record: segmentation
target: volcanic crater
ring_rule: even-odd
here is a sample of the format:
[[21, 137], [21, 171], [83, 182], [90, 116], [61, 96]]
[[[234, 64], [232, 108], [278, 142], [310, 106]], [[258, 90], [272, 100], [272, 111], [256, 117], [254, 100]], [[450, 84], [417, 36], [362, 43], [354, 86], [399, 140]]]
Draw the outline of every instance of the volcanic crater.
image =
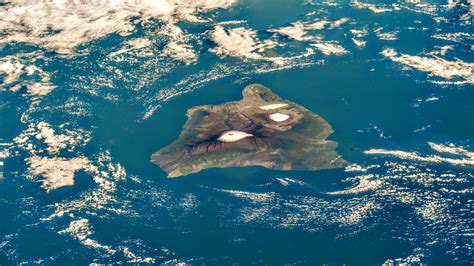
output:
[[152, 154], [151, 161], [167, 172], [169, 177], [174, 177], [186, 175], [200, 171], [207, 168], [216, 168], [242, 166], [261, 166], [273, 169], [284, 170], [313, 170], [339, 168], [348, 164], [335, 150], [337, 143], [326, 139], [333, 131], [331, 126], [321, 117], [301, 106], [280, 98], [268, 88], [258, 84], [253, 84], [244, 88], [242, 100], [215, 106], [210, 105], [193, 107], [187, 111], [188, 118], [179, 137], [176, 141]]

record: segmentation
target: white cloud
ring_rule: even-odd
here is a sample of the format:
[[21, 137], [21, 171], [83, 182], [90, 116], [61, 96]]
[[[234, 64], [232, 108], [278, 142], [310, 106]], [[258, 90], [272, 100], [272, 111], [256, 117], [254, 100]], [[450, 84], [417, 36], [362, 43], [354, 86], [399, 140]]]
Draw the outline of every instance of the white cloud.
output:
[[434, 56], [430, 57], [415, 56], [399, 53], [394, 50], [389, 48], [382, 51], [381, 54], [391, 60], [395, 62], [400, 63], [418, 70], [429, 73], [429, 74], [447, 79], [460, 78], [464, 79], [465, 82], [470, 83], [474, 83], [474, 63], [468, 63], [461, 60], [451, 61], [446, 60], [442, 58]]
[[27, 92], [32, 95], [38, 96], [42, 96], [46, 95], [52, 91], [54, 90], [55, 86], [49, 85], [51, 84], [45, 83], [36, 82], [27, 85]]
[[80, 241], [84, 245], [90, 248], [97, 249], [102, 249], [106, 250], [109, 254], [114, 254], [116, 251], [109, 246], [103, 245], [96, 241], [88, 237], [92, 234], [92, 227], [90, 224], [88, 219], [82, 218], [84, 219], [75, 220], [71, 222], [67, 228], [58, 232], [60, 234], [68, 234]]
[[356, 37], [360, 38], [364, 37], [368, 34], [368, 30], [366, 29], [352, 29], [350, 30], [351, 34], [352, 34]]
[[394, 10], [394, 9], [383, 6], [371, 4], [369, 3], [363, 3], [356, 0], [354, 1], [352, 1], [352, 5], [357, 8], [362, 9], [367, 9], [373, 12], [374, 13], [379, 13], [390, 12]]
[[[83, 146], [90, 141], [90, 133], [84, 130], [74, 129], [68, 129], [66, 124], [62, 124], [57, 129], [63, 134], [57, 134], [50, 124], [44, 122], [40, 122], [36, 124], [34, 123], [28, 125], [30, 126], [14, 139], [14, 142], [18, 147], [28, 151], [33, 154], [43, 153], [45, 151], [51, 155], [55, 155], [62, 150], [67, 148], [68, 151], [72, 152], [79, 146]], [[40, 140], [47, 146], [45, 150], [38, 147], [38, 145], [34, 145], [34, 139]]]
[[191, 64], [192, 62], [196, 61], [198, 57], [196, 53], [190, 45], [173, 41], [170, 41], [166, 46], [163, 51], [163, 55], [165, 55], [184, 62], [187, 64]]
[[125, 43], [122, 48], [115, 52], [109, 54], [110, 57], [115, 56], [128, 52], [143, 49], [148, 47], [151, 46], [151, 42], [149, 39], [145, 38], [135, 38], [137, 39], [132, 39], [126, 42]]
[[196, 52], [191, 45], [187, 44], [189, 37], [188, 35], [184, 33], [182, 29], [172, 23], [167, 23], [160, 31], [159, 33], [165, 36], [168, 36], [170, 40], [163, 50], [161, 54], [184, 62], [189, 65], [197, 60], [198, 56]]
[[459, 147], [451, 143], [447, 145], [432, 143], [434, 142], [427, 142], [430, 147], [430, 148], [438, 152], [442, 153], [446, 153], [454, 155], [463, 156], [468, 157], [474, 159], [474, 152], [469, 151], [467, 150], [463, 147]]
[[303, 22], [297, 21], [299, 22], [295, 22], [290, 26], [283, 27], [276, 29], [271, 29], [267, 31], [279, 34], [298, 41], [311, 41], [320, 39], [320, 37], [316, 36], [308, 36], [306, 30], [305, 25]]
[[323, 41], [323, 37], [315, 35], [310, 35], [309, 32], [311, 30], [319, 30], [327, 28], [332, 29], [336, 28], [350, 20], [346, 18], [342, 18], [334, 21], [327, 21], [325, 20], [312, 23], [308, 23], [299, 21], [292, 23], [291, 26], [282, 27], [277, 29], [271, 29], [267, 31], [282, 35], [294, 40], [302, 42], [310, 42], [309, 45], [314, 47], [318, 50], [325, 55], [341, 55], [349, 52], [343, 47], [335, 42]]
[[228, 56], [237, 57], [245, 59], [261, 59], [272, 60], [272, 58], [264, 56], [265, 49], [271, 49], [278, 45], [276, 41], [270, 40], [260, 41], [257, 37], [256, 31], [252, 29], [242, 27], [225, 30], [222, 26], [216, 26], [210, 33], [210, 38], [217, 46], [209, 50], [220, 56]]
[[347, 18], [342, 18], [334, 21], [328, 21], [324, 20], [311, 23], [304, 22], [300, 21], [293, 22], [290, 26], [281, 27], [277, 29], [271, 29], [267, 31], [271, 32], [276, 33], [298, 41], [316, 41], [322, 38], [318, 36], [312, 36], [308, 35], [308, 30], [321, 30], [326, 28], [331, 29], [337, 28], [350, 20]]
[[474, 39], [474, 35], [470, 33], [460, 32], [456, 32], [454, 33], [438, 33], [431, 36], [432, 38], [449, 41], [456, 42], [463, 42], [466, 40], [470, 40]]
[[431, 155], [423, 156], [416, 152], [410, 152], [398, 150], [372, 149], [364, 151], [365, 154], [374, 155], [379, 155], [396, 157], [403, 160], [417, 161], [421, 162], [432, 163], [445, 163], [453, 165], [468, 166], [474, 166], [474, 152], [468, 151], [461, 147], [457, 147], [453, 145], [447, 146], [430, 142], [427, 144], [434, 150], [438, 152], [447, 153], [452, 155], [456, 155], [460, 158], [453, 158], [443, 157], [436, 155]]
[[26, 71], [24, 71], [25, 65], [16, 60], [11, 60], [14, 58], [3, 58], [3, 59], [0, 63], [0, 73], [4, 73], [5, 77], [3, 82], [5, 83], [3, 84], [10, 84], [18, 80], [21, 74], [22, 74]]
[[348, 53], [348, 51], [343, 47], [341, 45], [327, 42], [322, 42], [318, 43], [315, 43], [310, 45], [316, 47], [319, 51], [325, 55], [333, 55], [331, 54], [338, 55], [342, 55]]
[[72, 53], [75, 47], [86, 42], [100, 38], [112, 33], [118, 33], [124, 35], [129, 34], [134, 28], [130, 21], [131, 17], [139, 17], [142, 21], [151, 18], [156, 18], [166, 21], [171, 21], [177, 18], [192, 21], [201, 21], [195, 15], [201, 12], [206, 12], [218, 8], [227, 8], [235, 4], [238, 0], [187, 0], [183, 1], [173, 0], [123, 0], [109, 1], [105, 0], [93, 1], [51, 0], [32, 0], [0, 6], [0, 29], [8, 34], [2, 37], [0, 43], [23, 42], [37, 45], [63, 53]]
[[361, 193], [375, 190], [381, 187], [383, 183], [382, 180], [378, 179], [375, 175], [371, 174], [367, 174], [365, 175], [361, 175], [354, 177], [350, 178], [353, 180], [356, 180], [357, 184], [354, 186], [350, 188], [344, 190], [331, 192], [327, 192], [327, 194], [334, 195], [358, 194]]
[[[50, 75], [41, 69], [27, 61], [35, 61], [30, 59], [26, 61], [26, 58], [31, 56], [23, 56], [19, 55], [17, 56], [8, 56], [0, 59], [0, 72], [5, 76], [4, 81], [4, 85], [10, 86], [10, 91], [18, 91], [22, 86], [26, 86], [27, 93], [32, 96], [42, 96], [47, 94], [53, 90], [56, 86], [53, 86], [50, 82]], [[29, 77], [28, 79], [22, 79], [22, 76]]]
[[352, 40], [356, 46], [360, 47], [364, 47], [366, 45], [366, 41], [360, 40], [361, 39], [352, 38]]
[[361, 39], [366, 36], [368, 34], [368, 30], [364, 28], [361, 29], [351, 29], [350, 31], [353, 36], [352, 40], [357, 47], [365, 47], [366, 43], [367, 42]]
[[381, 40], [390, 41], [399, 39], [398, 38], [397, 36], [398, 32], [399, 31], [383, 32], [382, 31], [383, 28], [378, 28], [374, 30], [374, 31], [377, 37]]
[[92, 169], [89, 160], [83, 157], [79, 157], [70, 159], [60, 158], [56, 157], [52, 158], [34, 156], [26, 159], [28, 166], [28, 171], [30, 174], [32, 179], [37, 176], [43, 176], [42, 186], [47, 192], [65, 186], [72, 186], [74, 183], [74, 176], [75, 172], [81, 169], [91, 171]]

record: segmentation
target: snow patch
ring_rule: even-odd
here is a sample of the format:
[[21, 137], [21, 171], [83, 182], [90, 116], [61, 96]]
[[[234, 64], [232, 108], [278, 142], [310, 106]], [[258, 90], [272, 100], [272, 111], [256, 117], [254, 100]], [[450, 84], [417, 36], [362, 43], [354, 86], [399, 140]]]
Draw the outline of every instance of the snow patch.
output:
[[273, 113], [269, 115], [269, 118], [274, 121], [277, 122], [282, 122], [288, 120], [290, 116], [286, 114], [278, 113]]
[[252, 137], [254, 135], [245, 132], [234, 130], [230, 130], [232, 131], [227, 131], [222, 134], [218, 139], [218, 141], [227, 142], [235, 142], [243, 139], [248, 137]]
[[259, 108], [263, 110], [272, 110], [282, 108], [288, 106], [288, 104], [284, 103], [275, 103], [277, 104], [272, 104], [260, 106]]

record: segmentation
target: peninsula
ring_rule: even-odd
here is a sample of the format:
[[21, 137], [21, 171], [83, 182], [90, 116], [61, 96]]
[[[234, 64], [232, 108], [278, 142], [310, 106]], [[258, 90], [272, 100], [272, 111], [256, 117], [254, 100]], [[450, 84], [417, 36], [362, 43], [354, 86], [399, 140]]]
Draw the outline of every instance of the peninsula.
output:
[[272, 169], [283, 170], [311, 170], [330, 169], [344, 167], [347, 163], [336, 151], [337, 143], [326, 139], [333, 131], [332, 127], [321, 117], [305, 108], [292, 102], [282, 99], [265, 86], [253, 84], [244, 88], [242, 100], [215, 106], [210, 105], [193, 107], [187, 111], [188, 120], [185, 124], [181, 133], [176, 141], [152, 154], [151, 162], [159, 166], [168, 173], [168, 177], [176, 177], [198, 172], [204, 169], [213, 168], [253, 166], [261, 166]]

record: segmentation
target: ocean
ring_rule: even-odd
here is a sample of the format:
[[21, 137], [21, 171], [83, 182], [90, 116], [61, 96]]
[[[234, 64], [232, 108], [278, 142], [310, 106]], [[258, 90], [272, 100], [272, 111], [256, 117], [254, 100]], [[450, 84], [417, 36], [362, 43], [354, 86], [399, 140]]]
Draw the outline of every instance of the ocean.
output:
[[[96, 263], [209, 264], [379, 265], [390, 262], [435, 265], [470, 265], [473, 261], [473, 226], [472, 203], [474, 172], [474, 117], [472, 3], [433, 1], [229, 1], [167, 1], [152, 2], [88, 3], [34, 1], [0, 5], [0, 28], [6, 37], [0, 44], [0, 178], [0, 265], [28, 264], [81, 265]], [[241, 99], [243, 87], [254, 83], [264, 84], [277, 94], [322, 116], [335, 129], [329, 139], [338, 142], [337, 152], [352, 165], [341, 169], [314, 171], [279, 171], [258, 167], [209, 169], [187, 176], [169, 179], [164, 171], [150, 162], [151, 154], [177, 139], [187, 118], [186, 111], [195, 106], [220, 104]]]

